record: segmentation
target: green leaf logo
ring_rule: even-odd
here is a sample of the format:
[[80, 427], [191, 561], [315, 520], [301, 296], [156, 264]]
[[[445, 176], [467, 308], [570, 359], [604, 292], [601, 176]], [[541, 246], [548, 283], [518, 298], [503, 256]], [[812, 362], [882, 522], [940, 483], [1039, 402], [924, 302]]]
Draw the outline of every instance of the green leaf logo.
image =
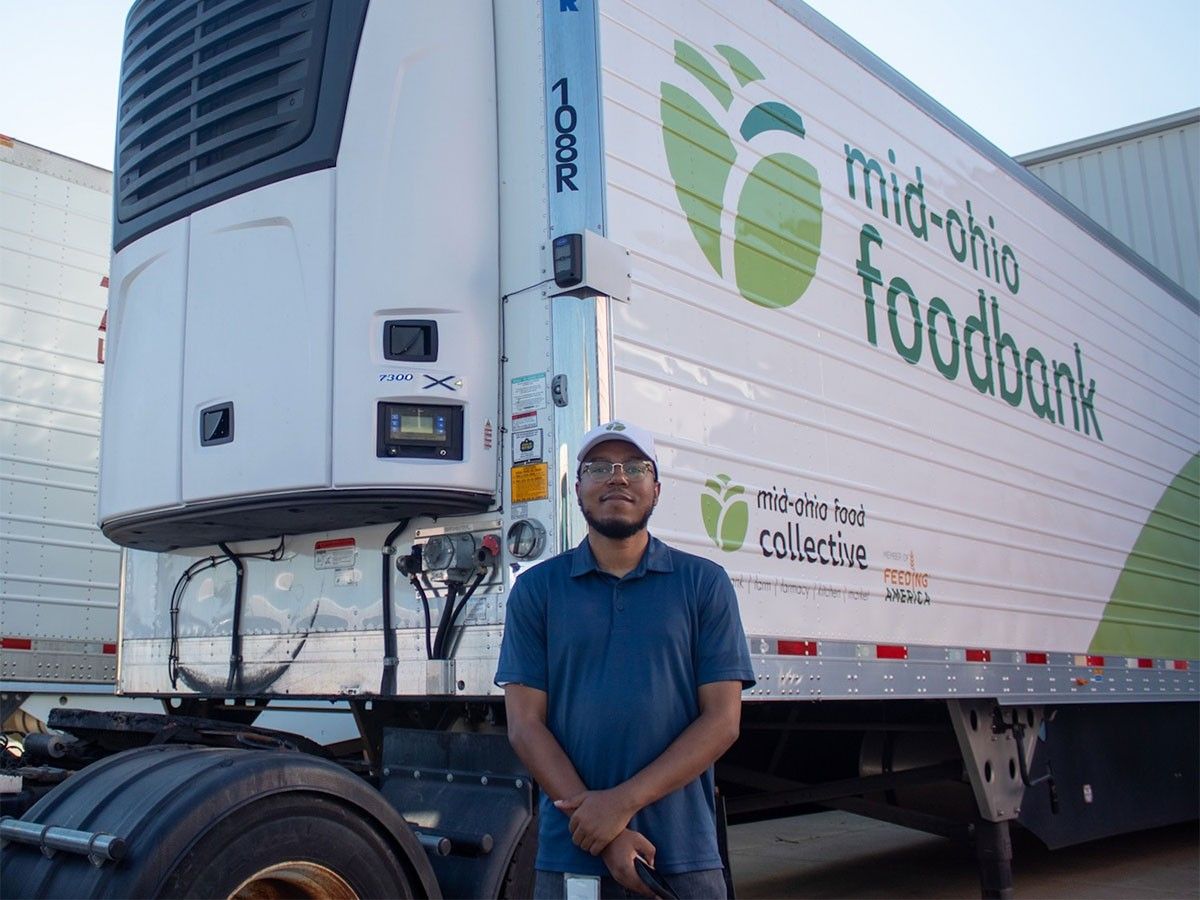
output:
[[745, 499], [734, 499], [745, 492], [744, 486], [733, 484], [728, 475], [720, 474], [708, 480], [700, 497], [701, 514], [707, 533], [717, 547], [727, 553], [741, 549], [747, 533], [749, 522], [749, 506]]
[[[734, 230], [733, 272], [738, 289], [747, 300], [768, 308], [782, 308], [797, 302], [812, 281], [820, 253], [822, 218], [820, 184], [815, 168], [799, 156], [778, 151], [761, 158], [752, 166], [738, 197]], [[722, 226], [726, 190], [738, 153], [727, 131], [699, 100], [678, 86], [662, 82], [660, 104], [664, 145], [679, 204], [687, 219], [693, 238], [715, 273], [724, 276], [721, 254]], [[701, 52], [681, 41], [675, 41], [675, 62], [728, 114], [736, 100], [731, 86]], [[770, 101], [757, 104], [746, 113], [737, 132], [746, 143], [765, 132], [780, 131], [804, 140], [805, 131], [801, 115], [781, 102]], [[714, 47], [742, 87], [766, 77], [743, 53], [725, 44]]]

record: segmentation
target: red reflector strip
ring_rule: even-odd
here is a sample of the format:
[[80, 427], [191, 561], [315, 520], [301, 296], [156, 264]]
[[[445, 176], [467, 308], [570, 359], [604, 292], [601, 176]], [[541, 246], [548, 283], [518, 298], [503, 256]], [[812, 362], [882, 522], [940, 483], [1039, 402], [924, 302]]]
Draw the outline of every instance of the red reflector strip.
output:
[[1140, 669], [1148, 669], [1154, 667], [1153, 660], [1148, 658], [1139, 658], [1137, 662], [1137, 667]]
[[1184, 660], [1174, 660], [1172, 667], [1175, 670], [1188, 670], [1189, 666], [1188, 661]]
[[817, 656], [817, 641], [803, 641], [781, 640], [778, 643], [778, 655]]
[[1048, 654], [1043, 652], [1025, 652], [1025, 662], [1028, 664], [1048, 664]]
[[982, 649], [967, 649], [965, 652], [965, 657], [968, 662], [991, 662], [991, 657], [990, 650]]
[[32, 640], [28, 638], [5, 637], [0, 639], [0, 648], [12, 650], [32, 650]]
[[1105, 663], [1105, 656], [1096, 656], [1088, 655], [1086, 658], [1086, 666], [1104, 667]]
[[908, 655], [907, 647], [902, 645], [876, 645], [876, 657], [880, 659], [907, 659]]
[[110, 655], [115, 655], [117, 651], [117, 645], [114, 643], [104, 643], [102, 650], [103, 654]]
[[342, 538], [338, 539], [334, 539], [319, 541], [314, 544], [314, 550], [324, 550], [355, 546], [355, 538]]

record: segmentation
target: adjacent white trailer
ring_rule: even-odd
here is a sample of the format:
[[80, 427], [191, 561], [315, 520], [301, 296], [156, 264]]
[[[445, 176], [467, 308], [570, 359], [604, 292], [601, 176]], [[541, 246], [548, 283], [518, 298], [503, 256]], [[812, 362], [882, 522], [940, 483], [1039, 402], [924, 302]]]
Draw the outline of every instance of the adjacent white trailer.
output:
[[[432, 6], [344, 0], [229, 6], [144, 1], [129, 14], [122, 85], [99, 518], [106, 534], [125, 547], [118, 684], [126, 694], [166, 698], [191, 716], [132, 722], [78, 714], [55, 719], [98, 758], [0, 834], [35, 845], [45, 824], [177, 852], [99, 864], [6, 852], [4, 876], [36, 893], [225, 893], [274, 880], [360, 894], [520, 895], [527, 887], [531, 785], [505, 747], [501, 694], [492, 682], [512, 579], [583, 538], [571, 462], [583, 432], [615, 415], [655, 429], [664, 488], [652, 530], [671, 543], [722, 562], [734, 580], [759, 682], [745, 693], [743, 736], [717, 768], [729, 821], [794, 813], [824, 803], [978, 841], [985, 894], [1011, 894], [1007, 824], [1018, 820], [1054, 845], [1195, 816], [1200, 438], [1197, 302], [808, 8], [790, 2], [629, 4], [618, 0]], [[298, 757], [296, 740], [249, 725], [267, 697], [349, 701], [363, 741]], [[332, 812], [286, 804], [312, 794], [376, 835], [378, 869], [359, 866], [362, 839], [336, 836]], [[161, 791], [171, 798], [128, 820], [129, 799]], [[282, 838], [302, 827], [317, 837], [303, 848]], [[197, 817], [170, 815], [173, 803], [195, 805]]]
[[0, 677], [3, 681], [3, 721], [21, 711], [31, 718], [12, 724], [14, 733], [44, 720], [53, 706], [99, 703], [103, 709], [124, 702], [113, 697], [116, 671], [118, 583], [120, 548], [104, 537], [95, 522], [102, 380], [101, 354], [111, 246], [112, 172], [0, 135]]

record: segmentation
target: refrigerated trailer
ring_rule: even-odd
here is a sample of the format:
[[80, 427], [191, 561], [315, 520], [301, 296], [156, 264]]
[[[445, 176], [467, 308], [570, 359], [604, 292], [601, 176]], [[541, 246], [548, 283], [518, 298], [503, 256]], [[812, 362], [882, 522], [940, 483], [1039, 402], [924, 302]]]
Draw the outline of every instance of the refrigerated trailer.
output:
[[42, 730], [50, 708], [61, 705], [107, 708], [130, 702], [115, 696], [119, 547], [104, 537], [95, 521], [102, 376], [103, 324], [111, 249], [111, 172], [0, 134], [0, 678], [3, 682], [0, 719], [7, 735]]
[[[0, 721], [9, 753], [20, 753], [28, 735], [46, 735], [49, 711], [58, 708], [155, 712], [162, 705], [155, 699], [115, 695], [120, 547], [105, 538], [95, 520], [108, 276], [111, 252], [112, 172], [0, 134]], [[341, 712], [340, 706], [275, 703], [265, 721], [321, 737], [342, 737], [353, 731], [340, 723], [337, 715], [314, 716], [312, 712]], [[0, 792], [4, 814], [10, 802], [22, 803], [20, 790]], [[34, 738], [47, 753], [58, 745], [56, 736]]]
[[[128, 16], [118, 129], [99, 511], [103, 532], [122, 547], [118, 688], [167, 702], [163, 717], [61, 712], [50, 723], [72, 736], [73, 771], [19, 819], [2, 822], [4, 890], [37, 896], [233, 894], [277, 887], [312, 895], [521, 896], [530, 891], [536, 788], [508, 748], [495, 667], [513, 580], [586, 536], [572, 492], [580, 436], [611, 417], [639, 421], [655, 431], [663, 489], [651, 531], [676, 546], [721, 562], [734, 582], [758, 681], [744, 693], [741, 737], [716, 767], [723, 823], [834, 807], [976, 841], [985, 895], [1011, 895], [1009, 825], [1016, 821], [1054, 846], [1197, 815], [1198, 531], [1198, 302], [814, 12], [795, 2], [630, 4], [616, 0], [448, 5], [308, 0], [251, 4], [142, 1]], [[360, 739], [325, 746], [254, 723], [272, 698], [348, 701]]]

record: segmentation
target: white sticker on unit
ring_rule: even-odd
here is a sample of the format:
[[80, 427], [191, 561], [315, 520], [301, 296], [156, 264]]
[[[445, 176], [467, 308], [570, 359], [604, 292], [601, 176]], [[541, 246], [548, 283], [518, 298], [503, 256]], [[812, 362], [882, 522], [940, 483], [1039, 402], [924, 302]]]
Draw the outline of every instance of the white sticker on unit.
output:
[[512, 403], [511, 407], [513, 414], [522, 411], [540, 409], [547, 405], [547, 388], [545, 372], [517, 377], [512, 379]]
[[517, 432], [513, 434], [513, 464], [541, 460], [543, 456], [543, 433], [541, 429]]
[[535, 410], [528, 410], [521, 412], [515, 412], [511, 418], [513, 432], [528, 430], [537, 428], [539, 423], [539, 413]]
[[335, 584], [339, 586], [350, 586], [359, 584], [362, 579], [362, 571], [356, 568], [351, 568], [347, 569], [340, 569], [335, 574]]
[[355, 538], [342, 538], [314, 542], [314, 569], [350, 569], [354, 567], [357, 557], [357, 550]]

